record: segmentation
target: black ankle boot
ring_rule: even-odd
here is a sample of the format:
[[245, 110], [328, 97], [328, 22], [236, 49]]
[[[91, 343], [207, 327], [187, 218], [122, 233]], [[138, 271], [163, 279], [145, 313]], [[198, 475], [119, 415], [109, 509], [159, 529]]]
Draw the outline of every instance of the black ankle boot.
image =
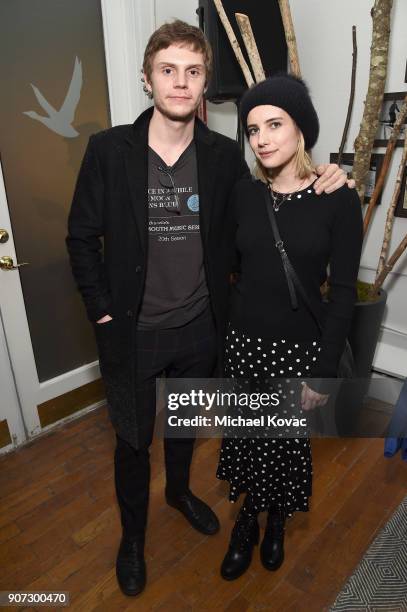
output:
[[284, 540], [285, 522], [284, 513], [280, 510], [274, 509], [269, 511], [264, 538], [261, 544], [260, 551], [261, 562], [266, 569], [271, 571], [275, 571], [282, 565], [284, 558]]
[[221, 574], [224, 579], [229, 580], [234, 580], [241, 576], [250, 566], [254, 546], [258, 544], [259, 538], [259, 528], [256, 515], [246, 515], [240, 512], [238, 516], [232, 531], [229, 547], [221, 566]]
[[116, 572], [118, 583], [122, 592], [126, 595], [131, 596], [135, 596], [141, 593], [144, 589], [146, 582], [146, 569], [144, 557], [144, 538], [130, 538], [123, 536], [118, 553], [116, 564]]

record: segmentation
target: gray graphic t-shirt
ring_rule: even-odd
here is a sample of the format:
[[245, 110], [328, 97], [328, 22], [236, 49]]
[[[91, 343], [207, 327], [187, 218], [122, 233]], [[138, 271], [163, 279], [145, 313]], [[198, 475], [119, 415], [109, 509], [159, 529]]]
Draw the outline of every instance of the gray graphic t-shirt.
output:
[[203, 252], [200, 231], [198, 183], [195, 143], [192, 142], [173, 166], [168, 167], [157, 153], [149, 147], [148, 194], [149, 217], [148, 224], [148, 256], [145, 292], [138, 321], [139, 328], [169, 328], [181, 326], [198, 316], [208, 306], [209, 298], [203, 263]]

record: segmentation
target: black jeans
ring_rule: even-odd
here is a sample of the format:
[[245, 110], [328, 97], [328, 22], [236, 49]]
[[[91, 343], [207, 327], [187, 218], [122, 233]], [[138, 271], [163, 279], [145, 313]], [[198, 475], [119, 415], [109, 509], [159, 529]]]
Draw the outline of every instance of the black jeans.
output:
[[[115, 478], [116, 492], [121, 514], [123, 533], [128, 537], [144, 538], [147, 516], [149, 494], [150, 468], [149, 447], [152, 441], [156, 414], [156, 378], [163, 373], [169, 378], [204, 378], [212, 376], [216, 361], [216, 338], [214, 325], [211, 313], [209, 309], [191, 322], [181, 327], [172, 329], [141, 330], [137, 332], [137, 346], [136, 399], [143, 415], [138, 426], [143, 430], [139, 438], [144, 441], [138, 451], [118, 435], [115, 456]], [[194, 439], [164, 438], [164, 446], [166, 477], [166, 494], [176, 496], [189, 490], [189, 475], [194, 443]]]

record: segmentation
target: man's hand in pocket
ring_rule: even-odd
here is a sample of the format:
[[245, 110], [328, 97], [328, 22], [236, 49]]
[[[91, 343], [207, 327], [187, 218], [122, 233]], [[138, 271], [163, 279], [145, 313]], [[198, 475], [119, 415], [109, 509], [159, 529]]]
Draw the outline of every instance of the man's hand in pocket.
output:
[[112, 320], [112, 317], [110, 315], [106, 315], [97, 321], [97, 324], [102, 324], [108, 322]]

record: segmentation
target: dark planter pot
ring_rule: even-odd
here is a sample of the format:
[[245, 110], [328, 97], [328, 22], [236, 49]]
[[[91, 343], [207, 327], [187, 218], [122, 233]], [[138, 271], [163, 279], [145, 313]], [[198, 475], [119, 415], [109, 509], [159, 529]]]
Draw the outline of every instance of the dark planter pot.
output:
[[379, 298], [374, 302], [356, 302], [349, 338], [349, 341], [352, 348], [355, 364], [355, 378], [369, 378], [378, 339], [387, 299], [387, 293], [382, 289], [379, 294]]
[[335, 419], [339, 435], [346, 436], [358, 436], [368, 435], [359, 419], [364, 398], [368, 390], [371, 374], [371, 370], [387, 299], [387, 293], [382, 289], [376, 302], [356, 302], [350, 333], [348, 337], [353, 353], [355, 363], [354, 380], [343, 381], [336, 403], [336, 415]]

